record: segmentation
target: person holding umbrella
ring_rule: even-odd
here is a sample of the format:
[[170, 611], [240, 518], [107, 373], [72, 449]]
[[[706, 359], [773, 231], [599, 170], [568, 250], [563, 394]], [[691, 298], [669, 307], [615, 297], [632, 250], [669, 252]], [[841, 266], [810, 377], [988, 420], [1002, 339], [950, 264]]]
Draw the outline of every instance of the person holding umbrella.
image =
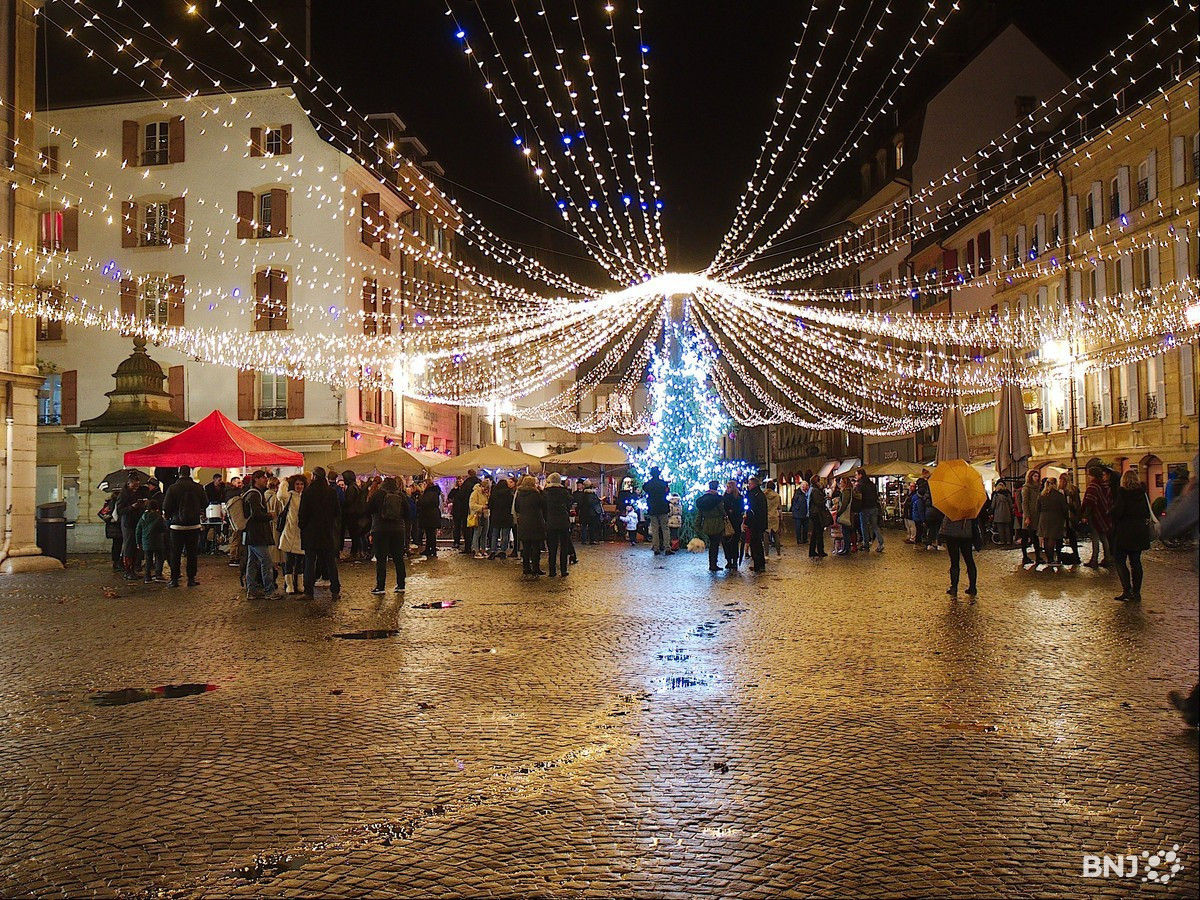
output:
[[978, 537], [976, 519], [988, 498], [979, 472], [962, 459], [948, 459], [939, 465], [929, 481], [933, 507], [944, 515], [939, 532], [950, 553], [950, 586], [946, 593], [952, 597], [957, 597], [960, 577], [960, 560], [966, 567], [968, 579], [967, 595], [973, 597], [977, 595], [977, 569], [973, 556]]

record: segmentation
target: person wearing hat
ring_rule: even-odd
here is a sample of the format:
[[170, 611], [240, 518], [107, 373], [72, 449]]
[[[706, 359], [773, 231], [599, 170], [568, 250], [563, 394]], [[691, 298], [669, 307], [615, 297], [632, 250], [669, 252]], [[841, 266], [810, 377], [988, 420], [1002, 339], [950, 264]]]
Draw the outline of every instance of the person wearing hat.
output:
[[568, 561], [571, 549], [570, 532], [570, 511], [573, 501], [571, 493], [562, 483], [561, 475], [557, 472], [549, 473], [543, 493], [545, 509], [546, 536], [550, 576], [568, 577]]

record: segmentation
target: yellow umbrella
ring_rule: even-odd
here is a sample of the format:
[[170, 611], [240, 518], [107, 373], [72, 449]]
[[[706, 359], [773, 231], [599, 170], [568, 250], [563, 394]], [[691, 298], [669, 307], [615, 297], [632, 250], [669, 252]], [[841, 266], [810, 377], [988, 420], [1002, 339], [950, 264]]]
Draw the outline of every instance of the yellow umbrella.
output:
[[985, 504], [987, 498], [981, 474], [963, 459], [948, 459], [940, 462], [929, 479], [933, 505], [952, 521], [975, 518]]

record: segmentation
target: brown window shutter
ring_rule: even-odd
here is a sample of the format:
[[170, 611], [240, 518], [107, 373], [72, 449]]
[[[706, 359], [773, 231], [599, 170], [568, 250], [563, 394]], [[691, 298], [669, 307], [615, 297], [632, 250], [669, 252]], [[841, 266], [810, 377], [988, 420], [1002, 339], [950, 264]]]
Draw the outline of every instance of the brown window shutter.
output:
[[60, 412], [60, 423], [65, 426], [72, 426], [78, 424], [77, 399], [77, 371], [72, 370], [62, 372], [60, 378], [61, 401]]
[[379, 324], [379, 332], [386, 336], [391, 335], [392, 331], [392, 296], [390, 287], [384, 287], [382, 290]]
[[72, 207], [62, 211], [62, 245], [60, 249], [67, 251], [78, 251], [79, 212], [77, 207]]
[[184, 142], [185, 134], [183, 117], [175, 116], [170, 119], [168, 129], [169, 141], [168, 154], [170, 163], [181, 163], [185, 161], [185, 146]]
[[240, 239], [250, 239], [254, 237], [253, 221], [255, 216], [255, 196], [253, 192], [245, 191], [237, 191], [237, 226], [236, 237]]
[[378, 239], [377, 231], [380, 215], [380, 195], [376, 193], [363, 194], [361, 205], [362, 216], [361, 239], [363, 243], [372, 247]]
[[185, 415], [184, 390], [185, 366], [169, 366], [168, 375], [168, 388], [170, 395], [170, 406], [172, 413], [182, 419]]
[[183, 275], [170, 276], [168, 292], [168, 326], [175, 327], [183, 327], [185, 317], [185, 279]]
[[281, 129], [281, 143], [282, 145], [281, 154], [288, 154], [292, 153], [292, 124], [284, 124]]
[[272, 235], [276, 237], [286, 237], [288, 233], [287, 209], [288, 205], [288, 191], [284, 189], [271, 189], [271, 201]]
[[121, 281], [120, 296], [120, 312], [123, 317], [137, 316], [138, 285], [133, 279], [124, 279]]
[[263, 154], [263, 128], [259, 127], [252, 127], [251, 132], [250, 157], [261, 157]]
[[138, 204], [126, 201], [121, 204], [122, 214], [122, 231], [121, 244], [122, 248], [138, 247], [139, 228], [138, 223]]
[[255, 387], [256, 379], [254, 370], [242, 370], [238, 372], [237, 389], [238, 420], [251, 420], [255, 419]]
[[185, 214], [185, 198], [179, 197], [170, 200], [168, 206], [168, 240], [171, 245], [181, 244], [185, 242], [186, 219]]
[[272, 301], [270, 309], [271, 314], [270, 325], [270, 330], [286, 330], [288, 326], [288, 304], [287, 277], [284, 271], [273, 269], [268, 272], [269, 277], [268, 286], [268, 294]]
[[391, 259], [391, 245], [389, 233], [390, 229], [390, 222], [388, 216], [381, 214], [380, 221], [381, 221], [380, 248], [380, 252], [383, 257], [387, 259]]
[[255, 299], [253, 330], [258, 331], [270, 330], [270, 301], [271, 297], [270, 286], [270, 270], [261, 270], [255, 274], [255, 287], [254, 291]]
[[302, 419], [304, 415], [304, 388], [305, 384], [303, 379], [287, 377], [287, 418], [292, 419]]
[[378, 327], [377, 313], [378, 309], [378, 289], [377, 282], [371, 279], [365, 279], [362, 292], [364, 317], [363, 322], [363, 335], [373, 335], [377, 333]]
[[124, 165], [133, 167], [138, 165], [139, 157], [139, 140], [141, 129], [136, 121], [124, 120], [122, 124], [122, 158]]

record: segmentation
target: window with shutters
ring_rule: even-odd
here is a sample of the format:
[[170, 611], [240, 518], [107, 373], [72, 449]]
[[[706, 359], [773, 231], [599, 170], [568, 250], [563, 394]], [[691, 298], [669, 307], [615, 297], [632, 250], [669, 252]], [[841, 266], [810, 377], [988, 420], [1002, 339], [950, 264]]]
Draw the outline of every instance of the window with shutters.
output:
[[267, 372], [263, 372], [258, 375], [257, 418], [261, 420], [284, 419], [288, 417], [288, 378], [284, 375]]
[[156, 326], [165, 327], [170, 324], [171, 294], [170, 282], [165, 278], [150, 277], [142, 280], [140, 284], [140, 296], [143, 317]]
[[287, 330], [289, 309], [288, 286], [289, 279], [285, 271], [278, 269], [264, 269], [255, 274], [255, 312], [254, 331], [263, 331]]
[[1109, 208], [1109, 220], [1118, 218], [1121, 214], [1120, 191], [1119, 185], [1120, 181], [1118, 177], [1114, 177], [1110, 183]]
[[1149, 202], [1150, 196], [1150, 178], [1149, 165], [1148, 161], [1142, 161], [1138, 167], [1138, 175], [1136, 185], [1136, 205], [1141, 205]]
[[1062, 214], [1056, 210], [1052, 217], [1051, 233], [1048, 246], [1057, 247], [1061, 241], [1062, 233]]
[[167, 201], [144, 203], [144, 213], [142, 217], [142, 226], [140, 230], [139, 246], [167, 246], [171, 243], [169, 227], [170, 223], [170, 205]]
[[1135, 276], [1136, 288], [1140, 290], [1148, 290], [1151, 286], [1151, 250], [1148, 248], [1144, 248], [1136, 254]]
[[64, 323], [61, 320], [38, 316], [36, 320], [36, 341], [41, 342], [64, 340], [64, 332], [63, 327]]
[[1192, 135], [1190, 143], [1191, 143], [1190, 170], [1188, 174], [1188, 180], [1196, 180], [1200, 174], [1200, 132]]
[[1090, 198], [1085, 210], [1085, 228], [1089, 231], [1093, 230], [1097, 225], [1096, 218], [1096, 210]]
[[51, 373], [45, 377], [41, 388], [38, 393], [38, 425], [61, 425], [62, 387], [60, 373]]
[[270, 155], [281, 155], [284, 151], [284, 139], [282, 129], [278, 128], [266, 128], [264, 134], [263, 150]]
[[144, 135], [142, 159], [142, 165], [166, 165], [170, 160], [170, 129], [168, 120], [147, 123], [144, 128]]

